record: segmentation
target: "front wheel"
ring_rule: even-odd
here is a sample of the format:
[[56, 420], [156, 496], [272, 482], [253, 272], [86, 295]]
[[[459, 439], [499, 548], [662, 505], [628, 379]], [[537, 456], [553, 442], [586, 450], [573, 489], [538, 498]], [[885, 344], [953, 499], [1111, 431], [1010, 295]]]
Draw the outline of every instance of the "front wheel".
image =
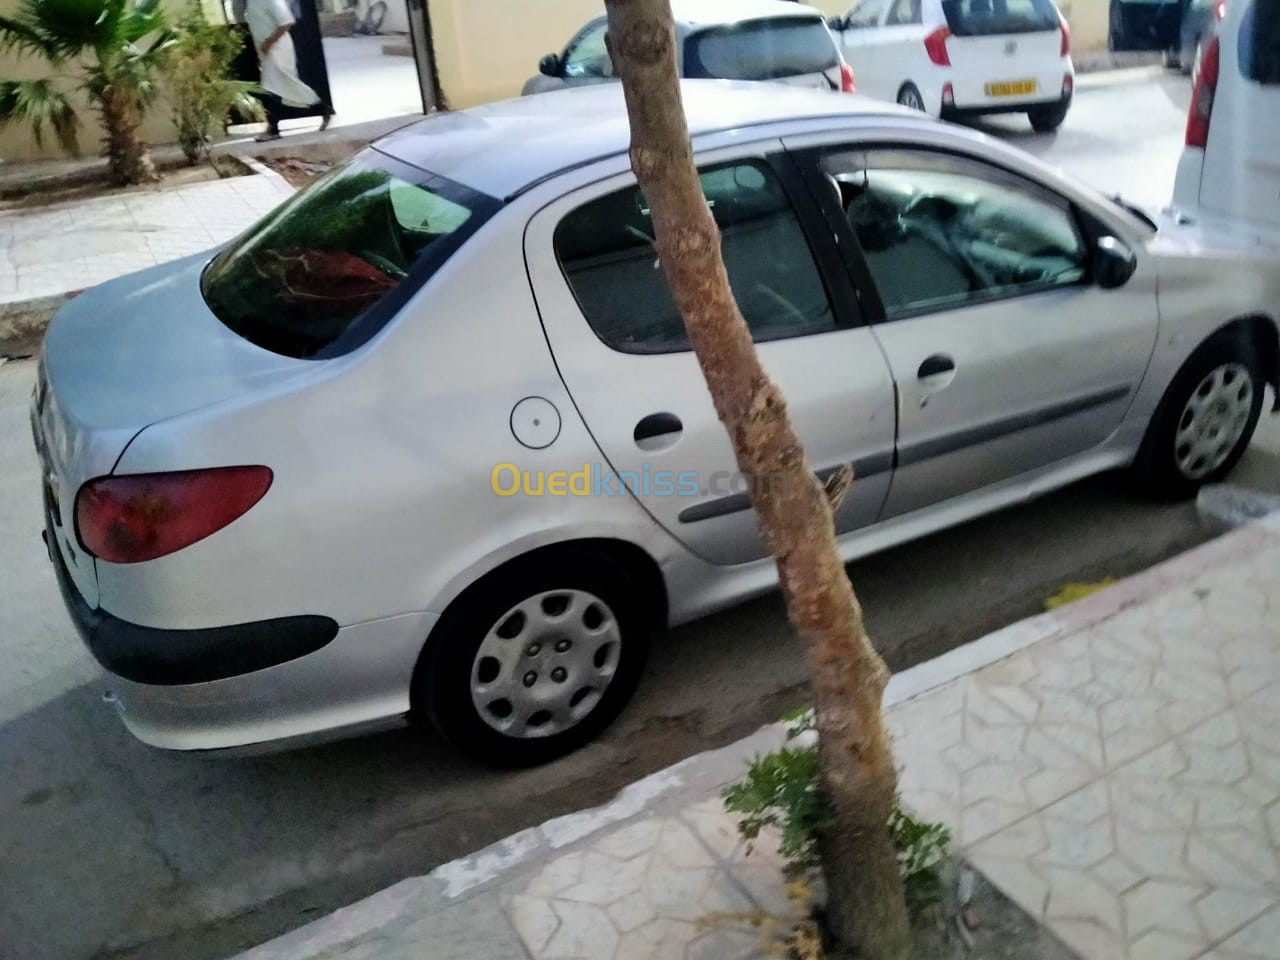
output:
[[1191, 357], [1175, 377], [1152, 420], [1132, 472], [1143, 490], [1160, 497], [1179, 498], [1192, 497], [1202, 485], [1220, 481], [1234, 467], [1248, 446], [1261, 412], [1265, 380], [1255, 351], [1244, 337], [1225, 333], [1209, 340]]
[[1068, 104], [1055, 104], [1049, 106], [1032, 108], [1028, 113], [1028, 118], [1033, 129], [1038, 133], [1048, 133], [1056, 131], [1064, 121], [1068, 111]]
[[414, 678], [414, 700], [448, 742], [481, 761], [504, 766], [526, 766], [548, 761], [581, 747], [605, 728], [631, 698], [639, 679], [647, 651], [648, 616], [637, 602], [641, 592], [626, 571], [607, 556], [563, 556], [535, 564], [518, 564], [487, 579], [450, 609], [433, 631], [431, 645]]

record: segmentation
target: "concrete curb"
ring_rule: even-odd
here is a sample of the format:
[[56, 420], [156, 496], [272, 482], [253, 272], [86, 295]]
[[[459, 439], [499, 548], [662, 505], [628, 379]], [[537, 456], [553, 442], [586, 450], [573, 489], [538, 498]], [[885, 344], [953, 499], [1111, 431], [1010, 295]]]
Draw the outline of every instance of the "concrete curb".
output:
[[[423, 876], [411, 878], [239, 955], [238, 960], [275, 960], [318, 956], [373, 933], [396, 916], [402, 916], [409, 901], [420, 916], [435, 913], [500, 884], [504, 878], [567, 847], [583, 843], [598, 832], [646, 816], [661, 815], [713, 794], [739, 777], [753, 756], [776, 749], [785, 739], [785, 724], [769, 724], [743, 740], [687, 759], [627, 786], [611, 801], [596, 808], [557, 818], [510, 836], [472, 854], [442, 865]], [[1196, 578], [1207, 565], [1273, 543], [1280, 535], [1280, 512], [1214, 539], [1065, 607], [1015, 623], [892, 677], [885, 692], [884, 707], [890, 709], [1043, 641], [1084, 630], [1135, 605]]]
[[1075, 81], [1075, 89], [1079, 91], [1142, 82], [1165, 75], [1167, 71], [1160, 65], [1115, 68], [1079, 74]]

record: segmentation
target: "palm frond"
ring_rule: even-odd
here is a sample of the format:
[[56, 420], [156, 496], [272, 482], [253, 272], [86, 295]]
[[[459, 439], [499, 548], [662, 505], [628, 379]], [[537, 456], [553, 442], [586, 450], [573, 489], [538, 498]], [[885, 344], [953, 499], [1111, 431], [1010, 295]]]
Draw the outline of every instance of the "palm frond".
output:
[[126, 0], [22, 0], [17, 19], [37, 31], [55, 56], [64, 60], [77, 56], [87, 48], [99, 50], [117, 45], [119, 22]]
[[44, 57], [54, 63], [60, 62], [63, 58], [56, 44], [52, 43], [41, 31], [37, 25], [22, 19], [0, 16], [0, 50], [13, 50]]
[[37, 145], [42, 145], [46, 125], [52, 129], [59, 143], [70, 153], [78, 153], [77, 132], [79, 121], [68, 99], [46, 79], [38, 80], [0, 81], [0, 126], [16, 123], [30, 125]]

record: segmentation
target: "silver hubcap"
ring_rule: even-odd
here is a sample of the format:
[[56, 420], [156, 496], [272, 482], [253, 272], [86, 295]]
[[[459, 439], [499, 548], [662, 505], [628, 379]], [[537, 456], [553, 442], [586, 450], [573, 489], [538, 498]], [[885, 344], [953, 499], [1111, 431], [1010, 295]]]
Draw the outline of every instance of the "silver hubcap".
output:
[[1204, 378], [1189, 399], [1180, 418], [1175, 436], [1175, 459], [1180, 470], [1188, 479], [1197, 480], [1209, 475], [1225, 462], [1244, 432], [1252, 407], [1254, 386], [1248, 370], [1242, 364], [1230, 363], [1215, 368]]
[[909, 88], [902, 91], [899, 96], [899, 104], [915, 110], [923, 111], [924, 107], [919, 95], [912, 89]]
[[598, 704], [616, 672], [621, 650], [621, 630], [610, 608], [596, 596], [581, 590], [554, 590], [529, 597], [505, 613], [490, 630], [477, 651], [471, 674], [471, 691], [474, 708], [491, 728], [514, 738], [537, 738], [555, 735], [578, 725]]

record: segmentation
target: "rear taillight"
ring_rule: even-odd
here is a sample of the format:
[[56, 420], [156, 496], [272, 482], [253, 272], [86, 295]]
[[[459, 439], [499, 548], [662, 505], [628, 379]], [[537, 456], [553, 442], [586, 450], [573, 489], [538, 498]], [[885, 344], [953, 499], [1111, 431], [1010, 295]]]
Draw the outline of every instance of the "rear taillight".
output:
[[1204, 148], [1207, 144], [1211, 117], [1219, 73], [1219, 38], [1215, 35], [1209, 42], [1203, 53], [1200, 70], [1196, 79], [1187, 121], [1185, 140], [1186, 146]]
[[1070, 28], [1064, 17], [1059, 14], [1061, 42], [1060, 47], [1060, 57], [1067, 57], [1070, 53]]
[[934, 64], [942, 66], [950, 66], [950, 61], [946, 43], [951, 35], [950, 28], [943, 26], [933, 31], [925, 37], [924, 44], [929, 58]]
[[264, 466], [236, 466], [198, 470], [103, 477], [85, 484], [78, 492], [75, 505], [76, 530], [82, 546], [92, 555], [108, 562], [123, 564], [147, 561], [178, 551], [220, 530], [244, 514], [265, 495], [273, 480], [272, 470]]
[[855, 76], [852, 67], [846, 63], [840, 63], [841, 91], [844, 93], [855, 93], [856, 89]]
[[1226, 14], [1227, 6], [1225, 0], [1219, 0], [1219, 2], [1214, 5], [1213, 10], [1214, 17], [1216, 21], [1222, 21]]

